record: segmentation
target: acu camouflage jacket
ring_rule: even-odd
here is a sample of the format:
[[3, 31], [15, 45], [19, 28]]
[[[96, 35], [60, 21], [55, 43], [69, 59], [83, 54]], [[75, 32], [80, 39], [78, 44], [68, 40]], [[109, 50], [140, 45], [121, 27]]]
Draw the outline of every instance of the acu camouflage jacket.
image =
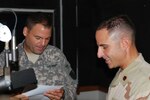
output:
[[[37, 80], [38, 80], [38, 84], [47, 85], [63, 85], [63, 87], [65, 91], [64, 100], [74, 100], [76, 96], [76, 91], [77, 83], [74, 77], [74, 73], [71, 67], [64, 54], [57, 48], [53, 46], [49, 45], [47, 47], [43, 53], [39, 56], [38, 60], [34, 63], [28, 60], [27, 56], [23, 48], [23, 42], [18, 45], [18, 54], [19, 70], [21, 70], [29, 68], [33, 68], [35, 72]], [[0, 55], [0, 66], [4, 68], [5, 62], [4, 50]]]

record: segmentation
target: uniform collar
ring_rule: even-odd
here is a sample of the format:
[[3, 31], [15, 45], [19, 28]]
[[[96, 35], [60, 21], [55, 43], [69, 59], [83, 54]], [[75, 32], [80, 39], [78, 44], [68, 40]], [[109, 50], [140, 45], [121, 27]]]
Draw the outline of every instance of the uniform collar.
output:
[[123, 70], [120, 68], [116, 74], [116, 75], [113, 80], [110, 86], [113, 87], [114, 87], [119, 84], [119, 81], [123, 86], [130, 82], [129, 80], [132, 80], [132, 76], [133, 70], [137, 68], [139, 66], [136, 66], [144, 60], [144, 59], [141, 53], [139, 53], [139, 56], [130, 64]]

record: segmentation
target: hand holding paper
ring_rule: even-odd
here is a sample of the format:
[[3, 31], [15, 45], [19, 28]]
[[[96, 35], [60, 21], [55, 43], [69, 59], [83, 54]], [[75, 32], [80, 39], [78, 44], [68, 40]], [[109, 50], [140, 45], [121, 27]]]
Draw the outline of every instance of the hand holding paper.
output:
[[64, 99], [64, 89], [62, 87], [61, 89], [49, 90], [48, 91], [44, 93], [44, 96], [48, 97], [49, 99], [56, 100], [60, 100]]

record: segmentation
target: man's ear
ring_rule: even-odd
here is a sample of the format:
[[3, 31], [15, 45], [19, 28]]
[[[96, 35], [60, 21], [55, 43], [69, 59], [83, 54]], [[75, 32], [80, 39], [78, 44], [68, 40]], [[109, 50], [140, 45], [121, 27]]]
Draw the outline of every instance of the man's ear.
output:
[[23, 35], [26, 36], [28, 32], [28, 28], [26, 27], [24, 27], [23, 30]]
[[122, 37], [121, 43], [121, 47], [126, 50], [130, 47], [131, 43], [131, 42], [128, 38], [124, 37], [123, 39]]

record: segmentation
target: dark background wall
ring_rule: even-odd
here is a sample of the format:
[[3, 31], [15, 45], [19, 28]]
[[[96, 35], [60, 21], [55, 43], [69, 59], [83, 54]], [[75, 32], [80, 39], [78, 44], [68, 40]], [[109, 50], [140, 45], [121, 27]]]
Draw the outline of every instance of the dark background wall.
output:
[[[97, 48], [95, 38], [95, 30], [96, 28], [99, 24], [101, 22], [105, 19], [119, 14], [127, 14], [132, 19], [136, 26], [137, 30], [136, 39], [138, 50], [143, 53], [144, 58], [145, 57], [146, 61], [150, 62], [150, 52], [149, 54], [150, 49], [149, 45], [150, 39], [149, 40], [150, 34], [149, 36], [150, 30], [150, 17], [149, 13], [150, 7], [150, 0], [62, 0], [63, 9], [63, 51], [67, 57], [72, 66], [72, 67], [76, 73], [77, 77], [79, 81], [79, 86], [99, 85], [107, 88], [115, 74], [118, 69], [115, 69], [109, 70], [107, 66], [102, 59], [97, 59]], [[59, 49], [61, 44], [60, 37], [60, 0], [24, 0], [0, 0], [0, 7], [5, 8], [3, 7], [12, 8], [23, 8], [46, 9], [54, 9], [55, 11], [55, 17], [56, 39], [56, 45]], [[18, 23], [18, 25], [22, 22], [24, 19], [23, 15]], [[20, 31], [18, 34], [19, 38], [20, 37], [22, 33]]]

